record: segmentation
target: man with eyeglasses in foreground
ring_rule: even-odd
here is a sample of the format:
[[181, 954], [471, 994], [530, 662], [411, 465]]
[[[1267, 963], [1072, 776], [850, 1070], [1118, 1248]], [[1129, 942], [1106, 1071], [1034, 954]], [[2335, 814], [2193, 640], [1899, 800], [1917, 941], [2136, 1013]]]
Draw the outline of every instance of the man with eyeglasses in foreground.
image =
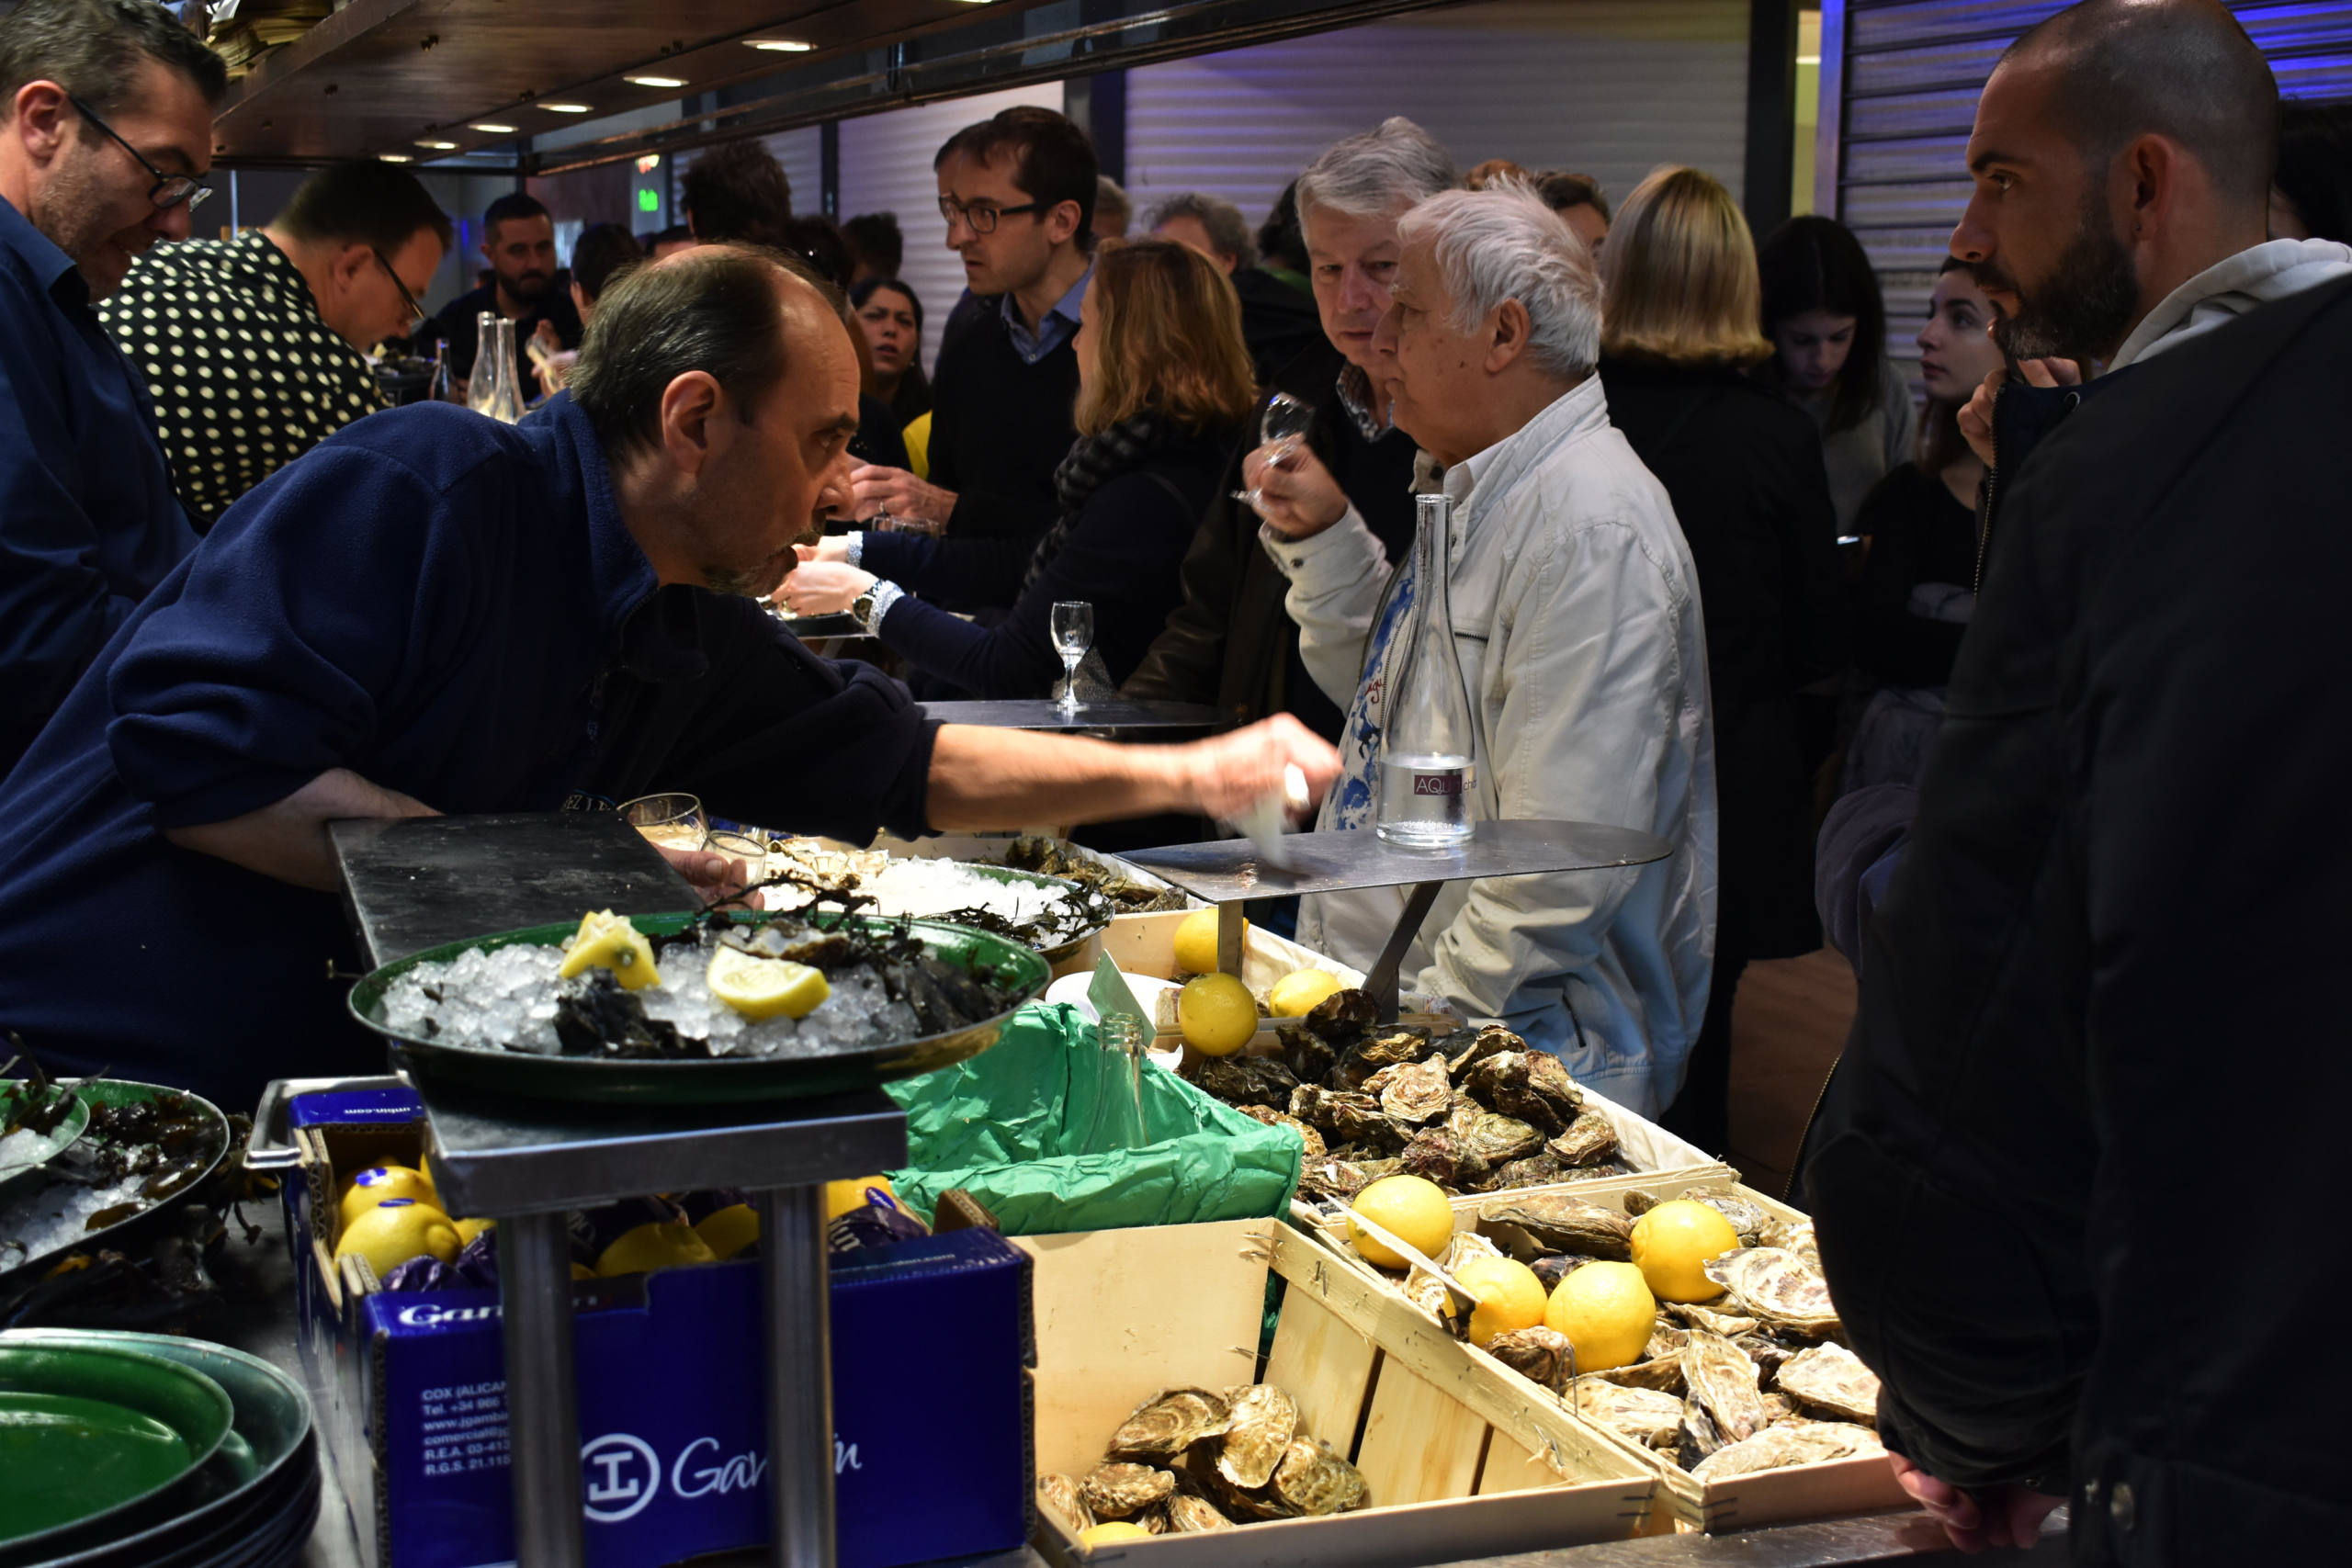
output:
[[198, 533], [261, 480], [342, 427], [388, 405], [367, 355], [387, 338], [407, 338], [424, 317], [418, 304], [453, 241], [452, 222], [412, 174], [373, 160], [339, 164], [311, 175], [266, 227], [225, 240], [193, 240], [147, 252], [98, 313], [108, 331], [142, 372], [154, 401], [177, 495]]
[[107, 336], [92, 306], [119, 287], [136, 257], [158, 239], [185, 239], [211, 156], [211, 111], [227, 89], [223, 62], [151, 0], [27, 0], [0, 20], [0, 776], [9, 771], [110, 636], [196, 543], [175, 496], [142, 378]]

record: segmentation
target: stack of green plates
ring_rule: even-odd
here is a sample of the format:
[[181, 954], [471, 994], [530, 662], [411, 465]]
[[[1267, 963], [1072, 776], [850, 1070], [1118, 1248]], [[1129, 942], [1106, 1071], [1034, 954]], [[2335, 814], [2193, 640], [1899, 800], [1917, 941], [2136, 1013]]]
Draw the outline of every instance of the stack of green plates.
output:
[[160, 1335], [57, 1329], [0, 1331], [0, 1568], [281, 1568], [295, 1562], [310, 1536], [320, 1506], [320, 1477], [311, 1406], [299, 1382], [256, 1358], [206, 1342]]

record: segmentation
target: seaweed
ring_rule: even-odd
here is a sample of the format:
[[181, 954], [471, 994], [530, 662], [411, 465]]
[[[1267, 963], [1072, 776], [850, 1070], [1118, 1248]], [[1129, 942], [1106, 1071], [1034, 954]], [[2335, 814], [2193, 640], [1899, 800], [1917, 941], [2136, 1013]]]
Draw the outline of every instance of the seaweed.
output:
[[631, 1059], [699, 1058], [710, 1055], [707, 1042], [684, 1039], [673, 1023], [648, 1018], [639, 998], [620, 986], [610, 971], [599, 968], [564, 985], [559, 988], [554, 1026], [566, 1055]]

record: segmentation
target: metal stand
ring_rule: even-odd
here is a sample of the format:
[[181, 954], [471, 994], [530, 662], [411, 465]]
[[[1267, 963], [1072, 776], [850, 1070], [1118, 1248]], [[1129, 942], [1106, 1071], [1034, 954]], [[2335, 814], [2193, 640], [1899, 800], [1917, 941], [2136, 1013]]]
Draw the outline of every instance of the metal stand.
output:
[[1364, 983], [1385, 1022], [1397, 1017], [1400, 966], [1443, 886], [1452, 882], [1489, 877], [1632, 866], [1666, 859], [1671, 847], [1652, 834], [1631, 829], [1562, 820], [1479, 821], [1467, 843], [1447, 850], [1421, 850], [1390, 844], [1370, 829], [1293, 834], [1283, 840], [1290, 867], [1261, 862], [1253, 844], [1245, 839], [1128, 852], [1123, 858], [1217, 906], [1219, 968], [1238, 976], [1241, 972], [1243, 925], [1241, 903], [1249, 899], [1412, 886], [1401, 917]]

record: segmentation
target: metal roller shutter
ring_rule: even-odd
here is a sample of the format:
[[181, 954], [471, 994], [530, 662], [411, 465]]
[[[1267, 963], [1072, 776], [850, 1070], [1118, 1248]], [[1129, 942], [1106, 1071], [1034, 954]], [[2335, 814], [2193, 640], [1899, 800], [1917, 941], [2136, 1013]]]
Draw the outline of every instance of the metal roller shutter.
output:
[[791, 186], [794, 214], [797, 215], [821, 214], [821, 128], [808, 126], [759, 139], [782, 165]]
[[[2025, 28], [2064, 7], [2056, 0], [2005, 4], [1985, 0], [1824, 0], [1822, 82], [1841, 84], [1834, 103], [1824, 101], [1817, 169], [1816, 209], [1834, 212], [1857, 233], [1879, 270], [1890, 320], [1890, 348], [1908, 371], [1917, 355], [1907, 324], [1919, 320], [1969, 190], [1964, 153], [1977, 97], [2001, 51]], [[2352, 98], [2352, 2], [2279, 4], [2229, 0], [2249, 34], [2269, 58], [2283, 93], [2290, 97]]]

